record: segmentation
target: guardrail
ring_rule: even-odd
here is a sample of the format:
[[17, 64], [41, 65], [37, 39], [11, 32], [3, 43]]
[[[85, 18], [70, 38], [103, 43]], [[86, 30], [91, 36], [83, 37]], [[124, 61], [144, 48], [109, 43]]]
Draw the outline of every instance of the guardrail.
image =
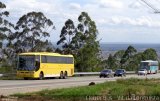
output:
[[0, 74], [0, 77], [4, 76], [2, 75], [4, 74]]
[[[80, 76], [93, 75], [99, 75], [101, 73], [99, 72], [75, 72], [74, 75], [76, 76]], [[17, 75], [14, 73], [7, 73], [5, 74], [0, 74], [0, 77], [5, 76]], [[137, 72], [133, 71], [126, 71], [126, 74], [135, 74]], [[114, 72], [113, 71], [113, 73], [114, 73]]]
[[16, 73], [3, 73], [5, 74], [0, 74], [0, 77], [11, 77], [16, 75]]
[[[101, 73], [99, 72], [75, 72], [74, 75], [77, 76], [92, 75], [99, 75]], [[133, 71], [126, 71], [126, 74], [135, 74], [137, 72]], [[113, 73], [114, 73], [114, 72], [113, 71]]]
[[74, 75], [82, 76], [85, 75], [97, 75], [101, 73], [99, 72], [75, 72]]

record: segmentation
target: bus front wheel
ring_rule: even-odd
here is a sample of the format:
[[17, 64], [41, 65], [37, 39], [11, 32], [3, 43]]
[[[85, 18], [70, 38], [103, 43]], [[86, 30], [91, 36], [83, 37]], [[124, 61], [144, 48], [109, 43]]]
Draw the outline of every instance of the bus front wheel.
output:
[[156, 69], [155, 75], [156, 74], [158, 73]]
[[39, 75], [39, 79], [42, 80], [44, 79], [44, 75], [42, 71]]
[[63, 77], [63, 72], [61, 70], [59, 79], [62, 79]]

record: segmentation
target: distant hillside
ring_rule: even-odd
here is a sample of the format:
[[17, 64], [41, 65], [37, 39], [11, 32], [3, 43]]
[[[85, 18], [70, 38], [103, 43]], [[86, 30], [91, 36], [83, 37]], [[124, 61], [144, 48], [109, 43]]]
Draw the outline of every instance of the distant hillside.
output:
[[[121, 50], [126, 50], [129, 45], [130, 45], [137, 49], [138, 52], [142, 52], [147, 49], [150, 48], [152, 48], [156, 50], [159, 57], [160, 59], [160, 44], [138, 44], [124, 43], [119, 43], [121, 44], [117, 43], [112, 44], [114, 43], [100, 43], [100, 47], [102, 51], [102, 56], [105, 58], [107, 58], [109, 54], [114, 54], [116, 51]], [[56, 43], [53, 43], [53, 44], [55, 48], [59, 47], [60, 49], [60, 46], [57, 46]]]
[[102, 43], [101, 45], [100, 43], [100, 46], [103, 52], [104, 51], [112, 51], [123, 50], [128, 49], [126, 48], [130, 45], [137, 49], [137, 51], [143, 51], [149, 48], [152, 48], [156, 50], [156, 51], [160, 51], [160, 44], [106, 44]]
[[156, 50], [159, 57], [160, 59], [160, 44], [111, 44], [104, 43], [100, 44], [100, 46], [102, 51], [102, 55], [105, 59], [106, 58], [110, 55], [108, 54], [114, 54], [116, 51], [121, 50], [126, 50], [129, 45], [130, 45], [137, 49], [138, 52], [142, 52], [147, 49], [150, 48], [152, 48]]

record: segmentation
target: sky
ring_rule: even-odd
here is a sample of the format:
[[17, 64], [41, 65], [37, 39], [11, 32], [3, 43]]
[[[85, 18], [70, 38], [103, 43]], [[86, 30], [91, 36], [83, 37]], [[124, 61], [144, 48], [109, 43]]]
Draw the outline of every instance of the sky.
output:
[[[2, 2], [7, 6], [6, 9], [10, 13], [9, 20], [10, 21], [15, 24], [21, 16], [29, 12], [35, 11], [44, 13], [44, 15], [48, 18], [52, 20], [56, 28], [55, 30], [50, 31], [50, 35], [49, 40], [52, 42], [56, 42], [59, 40], [59, 36], [62, 28], [63, 27], [66, 20], [71, 19], [75, 22], [75, 26], [77, 23], [77, 19], [81, 12], [83, 11], [87, 12], [93, 21], [95, 21], [97, 28], [99, 32], [97, 40], [100, 40], [101, 43], [156, 43], [160, 43], [160, 13], [154, 13], [154, 10], [150, 8], [141, 0], [0, 0]], [[160, 0], [145, 0], [157, 9], [160, 9]]]

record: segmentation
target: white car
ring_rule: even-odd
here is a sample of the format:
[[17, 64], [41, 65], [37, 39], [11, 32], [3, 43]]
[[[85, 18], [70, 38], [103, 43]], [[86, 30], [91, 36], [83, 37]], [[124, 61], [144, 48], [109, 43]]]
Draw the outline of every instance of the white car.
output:
[[138, 75], [147, 75], [147, 70], [145, 69], [141, 69], [138, 71]]

